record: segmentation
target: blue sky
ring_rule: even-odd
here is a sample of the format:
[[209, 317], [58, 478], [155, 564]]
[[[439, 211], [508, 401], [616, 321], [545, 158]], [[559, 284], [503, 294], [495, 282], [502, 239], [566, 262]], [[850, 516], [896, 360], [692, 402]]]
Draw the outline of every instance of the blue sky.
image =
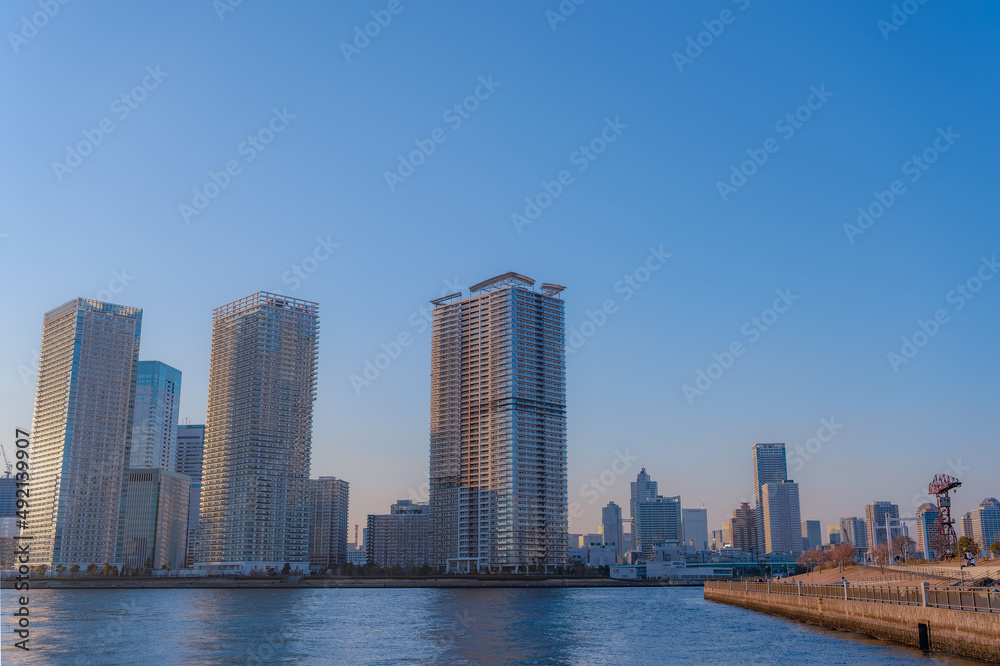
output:
[[[876, 499], [895, 500], [907, 514], [935, 472], [959, 474], [958, 513], [998, 493], [997, 327], [1000, 280], [982, 282], [971, 300], [948, 293], [990, 271], [1000, 240], [995, 219], [998, 6], [990, 2], [909, 4], [893, 26], [893, 2], [801, 3], [786, 2], [584, 3], [558, 21], [559, 3], [355, 2], [340, 6], [244, 2], [224, 12], [211, 2], [67, 4], [32, 31], [39, 3], [16, 0], [3, 9], [0, 81], [6, 91], [0, 159], [0, 264], [5, 313], [0, 350], [1, 432], [30, 423], [42, 313], [80, 295], [143, 307], [142, 359], [167, 361], [184, 372], [182, 419], [204, 422], [212, 308], [263, 288], [321, 303], [320, 371], [312, 471], [351, 482], [351, 525], [402, 497], [420, 498], [428, 457], [429, 332], [421, 322], [429, 300], [508, 270], [564, 285], [568, 327], [578, 329], [609, 299], [612, 312], [568, 359], [569, 483], [573, 532], [595, 531], [603, 503], [627, 504], [628, 484], [642, 465], [687, 507], [707, 506], [712, 530], [753, 492], [750, 446], [760, 440], [804, 448], [826, 419], [839, 426], [789, 465], [801, 487], [804, 518], [831, 524]], [[403, 332], [414, 339], [371, 384], [356, 389], [350, 380]], [[428, 141], [413, 173], [390, 188], [385, 173]], [[915, 335], [924, 345], [895, 369], [887, 357]], [[861, 234], [844, 228], [891, 198], [891, 203]], [[344, 56], [373, 13], [387, 24]], [[527, 225], [511, 221], [541, 195], [547, 206]], [[735, 343], [744, 345], [727, 370], [709, 366]], [[702, 371], [717, 376], [702, 394], [685, 393]], [[635, 459], [621, 477], [610, 471], [618, 452]], [[672, 255], [645, 274], [651, 250]], [[918, 322], [944, 320], [925, 341]], [[905, 164], [925, 151], [934, 164]], [[626, 276], [647, 280], [628, 294]], [[66, 151], [83, 143], [79, 163]]]

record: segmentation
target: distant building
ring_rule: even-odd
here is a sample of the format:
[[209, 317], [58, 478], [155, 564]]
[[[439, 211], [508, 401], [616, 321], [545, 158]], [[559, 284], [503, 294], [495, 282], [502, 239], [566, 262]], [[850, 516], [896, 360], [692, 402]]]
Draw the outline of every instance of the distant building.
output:
[[682, 525], [683, 539], [686, 544], [693, 544], [695, 549], [699, 551], [707, 551], [709, 548], [709, 541], [707, 511], [705, 508], [694, 508], [692, 509], [682, 509]]
[[633, 550], [633, 540], [631, 532], [623, 532], [622, 537], [622, 543], [621, 552], [620, 556], [624, 556], [624, 554], [629, 552]]
[[733, 516], [728, 522], [729, 537], [731, 546], [747, 553], [757, 553], [758, 541], [756, 511], [746, 502], [742, 502], [740, 508], [733, 510]]
[[383, 568], [396, 567], [420, 567], [428, 563], [429, 554], [428, 541], [429, 514], [427, 504], [415, 503], [410, 500], [399, 500], [390, 507], [390, 513], [386, 515], [368, 515], [365, 543], [367, 554], [367, 562]]
[[939, 512], [936, 505], [929, 503], [922, 503], [916, 512], [917, 524], [917, 534], [916, 545], [919, 556], [928, 560], [935, 559], [939, 556], [936, 548], [937, 526]]
[[50, 566], [80, 564], [84, 569], [90, 562], [121, 564], [123, 491], [127, 478], [142, 313], [141, 309], [81, 298], [69, 302], [44, 314], [32, 427], [31, 456], [31, 510], [29, 528], [32, 564]]
[[[167, 470], [156, 468], [133, 468], [128, 470], [128, 476], [124, 517], [123, 564], [130, 569], [141, 569], [184, 568], [187, 556], [187, 526], [190, 496], [190, 477]], [[84, 569], [91, 562], [78, 563]]]
[[586, 534], [580, 535], [579, 544], [580, 547], [589, 547], [593, 545], [603, 545], [603, 534], [588, 533]]
[[310, 570], [323, 572], [328, 569], [335, 569], [338, 565], [347, 563], [349, 485], [347, 481], [333, 477], [320, 477], [316, 479], [309, 479], [306, 486], [309, 505], [309, 552]]
[[[765, 483], [774, 482], [782, 482], [787, 480], [786, 452], [784, 443], [757, 443], [752, 446], [752, 458], [754, 475], [757, 551], [760, 556], [766, 553], [765, 515], [763, 500], [763, 491]], [[793, 525], [782, 525], [783, 531], [791, 532]], [[798, 533], [798, 518], [793, 526]]]
[[984, 498], [976, 510], [970, 512], [972, 537], [975, 542], [979, 544], [983, 551], [987, 551], [993, 543], [1000, 542], [1000, 502], [995, 498]]
[[139, 361], [137, 369], [134, 412], [132, 430], [129, 468], [156, 468], [172, 471], [176, 470], [176, 439], [177, 435], [182, 373], [178, 370], [160, 361]]
[[354, 544], [349, 544], [347, 551], [347, 563], [356, 566], [365, 566], [367, 563], [367, 554], [365, 548], [356, 548]]
[[655, 543], [670, 540], [680, 542], [682, 538], [680, 496], [666, 497], [656, 496], [647, 498], [635, 504], [636, 513], [634, 523], [636, 531], [636, 550], [640, 550], [647, 556], [653, 553]]
[[309, 520], [306, 487], [309, 478], [314, 402], [316, 394], [319, 321], [318, 304], [268, 292], [258, 292], [214, 309], [201, 501], [196, 566], [209, 572], [244, 572], [289, 566], [294, 570], [309, 570]]
[[16, 517], [16, 483], [17, 481], [15, 476], [0, 476], [0, 518], [11, 517]]
[[188, 543], [187, 550], [186, 567], [191, 568], [194, 562], [197, 542], [202, 483], [202, 470], [204, 449], [205, 425], [179, 425], [177, 430], [176, 459], [176, 472], [189, 476], [191, 480], [189, 502], [189, 510], [187, 522]]
[[[903, 534], [901, 527], [891, 519], [899, 519], [899, 510], [897, 505], [887, 501], [875, 501], [865, 506], [865, 519], [868, 530], [867, 539], [870, 550], [882, 544], [886, 544], [890, 540]], [[887, 515], [890, 520], [889, 524], [891, 535], [886, 535]]]
[[723, 529], [724, 530], [713, 530], [710, 534], [710, 549], [714, 551], [718, 551], [730, 545], [727, 533], [727, 530]]
[[767, 482], [762, 486], [762, 504], [764, 520], [764, 554], [795, 554], [802, 551], [802, 545], [799, 494], [798, 484], [791, 481]]
[[974, 540], [974, 533], [973, 529], [972, 516], [971, 512], [967, 512], [960, 518], [961, 532], [961, 536], [967, 537]]
[[587, 561], [588, 565], [595, 568], [599, 566], [613, 566], [617, 564], [617, 558], [616, 547], [611, 545], [596, 545], [589, 546], [587, 555], [588, 557]]
[[631, 532], [633, 535], [637, 534], [636, 523], [636, 504], [650, 498], [658, 496], [658, 485], [656, 481], [653, 481], [646, 471], [645, 467], [643, 467], [637, 477], [636, 481], [630, 484], [631, 495], [630, 500], [630, 512]]
[[603, 544], [607, 546], [613, 546], [615, 550], [616, 558], [620, 558], [623, 552], [623, 531], [621, 507], [612, 501], [602, 508], [602, 516], [601, 531], [603, 538]]
[[801, 534], [803, 541], [803, 550], [814, 550], [821, 549], [822, 545], [822, 537], [820, 521], [807, 521], [801, 522]]
[[868, 545], [866, 520], [855, 517], [840, 518], [841, 543], [850, 543], [861, 552], [867, 551]]
[[841, 534], [839, 526], [827, 526], [827, 542], [831, 545], [836, 545], [841, 543]]

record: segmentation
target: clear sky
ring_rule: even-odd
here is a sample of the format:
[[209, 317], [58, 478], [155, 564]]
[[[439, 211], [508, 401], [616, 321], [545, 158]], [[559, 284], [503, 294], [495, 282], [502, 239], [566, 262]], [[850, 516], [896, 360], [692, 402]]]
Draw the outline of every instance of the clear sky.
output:
[[[991, 260], [1000, 250], [996, 211], [999, 6], [985, 0], [970, 3], [894, 2], [569, 2], [546, 2], [505, 3], [411, 0], [339, 3], [117, 2], [56, 4], [11, 0], [2, 9], [0, 183], [0, 271], [4, 316], [0, 341], [0, 433], [10, 456], [14, 428], [30, 424], [42, 313], [80, 295], [144, 308], [141, 359], [165, 361], [183, 371], [182, 421], [204, 422], [212, 308], [264, 288], [320, 302], [322, 317], [312, 471], [351, 482], [351, 526], [400, 498], [418, 498], [428, 470], [429, 334], [422, 311], [432, 299], [509, 270], [565, 286], [567, 328], [582, 335], [567, 362], [570, 503], [580, 504], [570, 531], [596, 531], [602, 505], [612, 500], [627, 507], [629, 482], [644, 464], [665, 494], [681, 494], [684, 507], [707, 506], [711, 530], [753, 493], [751, 445], [779, 441], [806, 451], [789, 469], [801, 486], [803, 517], [831, 524], [876, 499], [893, 500], [909, 514], [935, 472], [959, 475], [957, 514], [1000, 492], [998, 430], [1000, 287]], [[352, 380], [403, 332], [413, 339], [368, 386]]]

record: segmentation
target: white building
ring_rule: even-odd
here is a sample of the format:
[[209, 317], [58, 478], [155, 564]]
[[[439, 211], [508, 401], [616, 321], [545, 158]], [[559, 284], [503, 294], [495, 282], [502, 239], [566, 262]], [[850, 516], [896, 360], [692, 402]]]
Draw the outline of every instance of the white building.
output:
[[607, 546], [612, 546], [615, 548], [616, 560], [621, 557], [623, 550], [623, 528], [621, 507], [612, 501], [602, 508], [602, 513], [601, 534], [603, 538], [603, 544]]
[[977, 509], [971, 512], [971, 520], [973, 540], [978, 543], [983, 551], [988, 551], [992, 543], [1000, 542], [1000, 502], [995, 498], [984, 498]]
[[791, 481], [766, 482], [762, 487], [762, 512], [764, 519], [764, 554], [796, 554], [803, 550], [801, 528], [799, 493], [798, 484]]
[[260, 291], [214, 310], [198, 548], [195, 567], [215, 571], [246, 571], [273, 568], [280, 570], [288, 563], [292, 570], [308, 571], [309, 510], [305, 491], [310, 467], [313, 404], [316, 390], [319, 315], [317, 303]]

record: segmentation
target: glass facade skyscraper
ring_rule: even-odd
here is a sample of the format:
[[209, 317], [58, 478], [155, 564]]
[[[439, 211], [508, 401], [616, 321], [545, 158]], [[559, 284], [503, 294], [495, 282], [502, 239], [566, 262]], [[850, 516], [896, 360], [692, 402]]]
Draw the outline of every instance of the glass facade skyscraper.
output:
[[120, 564], [123, 527], [121, 516], [130, 444], [142, 313], [141, 309], [86, 299], [76, 299], [44, 314], [32, 430], [31, 457], [31, 509], [29, 525], [33, 564], [59, 565]]
[[202, 472], [204, 449], [205, 425], [185, 425], [178, 425], [176, 448], [176, 471], [181, 474], [185, 474], [191, 479], [189, 501], [189, 510], [187, 522], [187, 554], [185, 566], [189, 567], [193, 565], [197, 540], [202, 482]]
[[567, 550], [566, 404], [565, 399], [565, 317], [560, 285], [542, 284], [537, 292], [534, 279], [509, 272], [473, 286], [467, 299], [460, 292], [433, 301], [432, 320], [429, 556], [431, 565], [464, 571], [473, 567], [498, 571], [523, 572], [530, 568], [550, 570], [565, 563]]
[[139, 361], [138, 365], [129, 467], [134, 468], [157, 468], [171, 471], [175, 469], [177, 432], [180, 400], [181, 372], [167, 364], [157, 361]]
[[[781, 482], [787, 480], [787, 471], [785, 445], [781, 443], [758, 443], [753, 445], [753, 460], [757, 538], [757, 555], [766, 555], [765, 507], [763, 501], [763, 486], [770, 482]], [[797, 519], [794, 527], [797, 532], [801, 528]]]
[[306, 493], [310, 462], [313, 406], [316, 386], [319, 316], [317, 303], [260, 291], [214, 310], [198, 545], [195, 567], [211, 570], [250, 570], [268, 567], [283, 568], [284, 563], [308, 572], [308, 509]]

